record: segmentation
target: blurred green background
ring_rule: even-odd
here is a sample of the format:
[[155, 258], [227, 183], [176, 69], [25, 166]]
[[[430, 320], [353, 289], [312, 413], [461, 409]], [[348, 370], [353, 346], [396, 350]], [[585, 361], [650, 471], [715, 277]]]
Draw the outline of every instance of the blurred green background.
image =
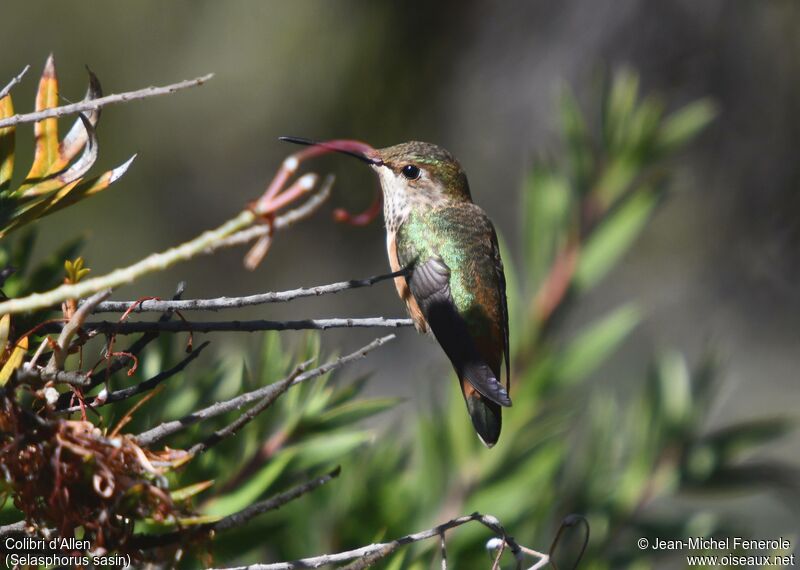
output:
[[[136, 151], [140, 155], [125, 178], [104, 193], [41, 224], [38, 254], [43, 255], [66, 238], [88, 231], [87, 261], [97, 275], [189, 238], [235, 214], [260, 191], [290, 148], [276, 140], [279, 135], [361, 139], [380, 147], [415, 138], [439, 143], [457, 155], [469, 175], [474, 199], [486, 209], [508, 244], [511, 259], [521, 259], [520, 189], [532, 161], [553, 156], [557, 148], [557, 102], [563, 86], [569, 84], [584, 107], [598, 101], [608, 73], [625, 65], [640, 74], [642, 92], [658, 92], [671, 110], [705, 95], [718, 104], [719, 118], [672, 164], [675, 174], [668, 201], [618, 267], [572, 311], [562, 329], [565, 335], [622, 303], [636, 300], [646, 317], [640, 329], [593, 376], [579, 405], [586, 407], [596, 389], [624, 392], [640, 382], [654, 351], [674, 347], [694, 362], [710, 349], [722, 360], [723, 382], [708, 418], [708, 428], [736, 420], [797, 413], [798, 389], [800, 199], [797, 194], [800, 90], [800, 5], [793, 1], [592, 0], [511, 2], [302, 2], [142, 2], [112, 5], [103, 1], [5, 2], [0, 9], [3, 31], [0, 78], [10, 78], [29, 62], [32, 72], [13, 94], [18, 111], [31, 110], [37, 75], [48, 53], [55, 53], [63, 96], [75, 101], [83, 97], [86, 64], [98, 75], [107, 94], [212, 73], [217, 76], [205, 86], [166, 97], [106, 108], [100, 124], [101, 168], [116, 165]], [[188, 281], [187, 296], [237, 295], [381, 274], [387, 269], [381, 223], [360, 229], [333, 224], [328, 213], [335, 204], [357, 209], [369, 203], [378, 183], [358, 163], [330, 156], [310, 166], [316, 171], [337, 173], [333, 201], [311, 220], [278, 237], [265, 263], [252, 274], [241, 268], [242, 251], [230, 251], [184, 264], [114, 293], [117, 298], [170, 294], [179, 280]], [[450, 378], [449, 366], [436, 345], [406, 329], [398, 341], [371, 357], [360, 369], [376, 371], [367, 392], [406, 397], [401, 414], [416, 414], [424, 405], [432, 378]], [[377, 315], [395, 316], [404, 313], [390, 285], [384, 284], [365, 291], [242, 312], [251, 318]], [[756, 495], [731, 504], [761, 529], [799, 528], [796, 517], [778, 496]], [[322, 345], [351, 350], [373, 336], [368, 330], [323, 333]], [[795, 433], [760, 453], [799, 464], [800, 437]], [[260, 339], [226, 334], [215, 340], [218, 345], [257, 347]], [[32, 137], [19, 136], [23, 159], [31, 153]]]

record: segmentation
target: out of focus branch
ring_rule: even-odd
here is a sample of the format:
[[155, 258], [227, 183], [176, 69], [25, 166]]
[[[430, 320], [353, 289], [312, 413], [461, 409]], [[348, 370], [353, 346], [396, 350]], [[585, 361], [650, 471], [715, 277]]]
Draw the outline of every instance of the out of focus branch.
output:
[[[325, 330], [335, 328], [396, 328], [412, 326], [414, 322], [408, 318], [366, 317], [368, 318], [344, 318], [310, 319], [287, 321], [253, 320], [247, 321], [185, 321], [153, 322], [114, 322], [110, 321], [88, 322], [83, 325], [84, 330], [98, 333], [123, 335], [140, 333], [163, 332], [196, 332], [200, 333], [217, 332], [253, 332], [269, 330]], [[58, 331], [63, 324], [54, 323], [40, 328], [42, 332]]]
[[131, 540], [131, 544], [136, 548], [147, 549], [164, 546], [185, 540], [202, 533], [219, 532], [239, 527], [258, 515], [274, 510], [312, 491], [338, 477], [341, 469], [338, 467], [327, 474], [299, 485], [265, 500], [257, 502], [237, 512], [222, 518], [216, 522], [200, 525], [187, 527], [183, 529], [167, 533], [152, 535], [134, 535]]
[[168, 310], [189, 311], [214, 311], [252, 306], [270, 303], [287, 302], [299, 298], [319, 296], [336, 293], [347, 290], [371, 286], [375, 284], [405, 274], [403, 270], [393, 273], [370, 277], [365, 279], [344, 281], [325, 285], [275, 292], [269, 292], [239, 297], [222, 297], [206, 299], [191, 299], [175, 301], [156, 300], [134, 301], [108, 301], [100, 303], [94, 308], [94, 313], [113, 312], [124, 312], [133, 307], [132, 313], [147, 312], [160, 312]]
[[[39, 121], [53, 117], [59, 117], [89, 111], [94, 111], [107, 105], [174, 93], [179, 90], [202, 85], [215, 75], [211, 73], [203, 76], [159, 87], [149, 87], [137, 90], [107, 96], [43, 110], [24, 114], [16, 114], [10, 117], [0, 120], [0, 128]], [[2, 90], [10, 89], [22, 74]], [[27, 66], [23, 73], [27, 70]]]
[[377, 339], [354, 352], [329, 362], [302, 374], [293, 379], [287, 387], [282, 386], [282, 382], [277, 382], [253, 391], [244, 393], [229, 400], [217, 403], [192, 413], [178, 420], [165, 422], [136, 436], [137, 443], [141, 446], [150, 446], [169, 436], [182, 430], [194, 424], [240, 408], [250, 403], [264, 399], [274, 393], [283, 391], [287, 388], [327, 373], [353, 361], [363, 358], [371, 351], [394, 339], [396, 335], [389, 335]]
[[25, 520], [12, 523], [6, 525], [0, 526], [0, 538], [3, 538], [13, 536], [25, 536], [28, 524]]

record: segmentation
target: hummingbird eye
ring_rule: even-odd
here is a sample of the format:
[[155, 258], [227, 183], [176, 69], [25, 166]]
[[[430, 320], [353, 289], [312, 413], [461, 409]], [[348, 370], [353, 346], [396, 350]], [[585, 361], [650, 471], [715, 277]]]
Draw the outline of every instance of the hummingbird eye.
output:
[[408, 164], [402, 168], [401, 172], [405, 178], [411, 180], [415, 180], [419, 178], [421, 173], [420, 169], [416, 165]]

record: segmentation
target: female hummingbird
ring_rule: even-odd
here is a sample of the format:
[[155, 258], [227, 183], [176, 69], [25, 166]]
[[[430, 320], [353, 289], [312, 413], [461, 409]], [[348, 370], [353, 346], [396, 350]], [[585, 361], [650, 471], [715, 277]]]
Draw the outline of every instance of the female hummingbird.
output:
[[[495, 230], [486, 213], [472, 201], [467, 178], [459, 163], [448, 151], [434, 144], [412, 141], [381, 149], [341, 145], [283, 136], [285, 141], [301, 144], [318, 145], [357, 157], [368, 164], [378, 175], [383, 193], [387, 251], [392, 271], [405, 273], [394, 278], [397, 293], [405, 303], [418, 331], [433, 334], [455, 369], [472, 423], [482, 442], [490, 448], [498, 441], [501, 429], [501, 406], [512, 406], [507, 389], [510, 384], [509, 336], [505, 278]], [[506, 371], [506, 387], [500, 382], [503, 359]]]

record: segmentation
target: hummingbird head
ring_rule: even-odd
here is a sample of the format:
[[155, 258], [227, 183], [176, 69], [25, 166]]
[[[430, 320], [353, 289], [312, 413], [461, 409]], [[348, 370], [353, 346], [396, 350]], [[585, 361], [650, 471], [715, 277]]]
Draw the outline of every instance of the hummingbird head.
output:
[[433, 200], [438, 198], [471, 201], [471, 197], [467, 178], [458, 161], [446, 150], [432, 143], [412, 141], [376, 150], [380, 163], [371, 165], [378, 175], [385, 195], [390, 192], [401, 192], [410, 197]]
[[431, 201], [441, 199], [471, 201], [469, 186], [465, 173], [456, 159], [446, 150], [432, 143], [412, 141], [380, 149], [375, 149], [366, 144], [347, 140], [324, 141], [320, 142], [293, 137], [280, 137], [283, 141], [316, 146], [355, 157], [365, 162], [378, 174], [384, 195], [389, 199], [394, 196]]

